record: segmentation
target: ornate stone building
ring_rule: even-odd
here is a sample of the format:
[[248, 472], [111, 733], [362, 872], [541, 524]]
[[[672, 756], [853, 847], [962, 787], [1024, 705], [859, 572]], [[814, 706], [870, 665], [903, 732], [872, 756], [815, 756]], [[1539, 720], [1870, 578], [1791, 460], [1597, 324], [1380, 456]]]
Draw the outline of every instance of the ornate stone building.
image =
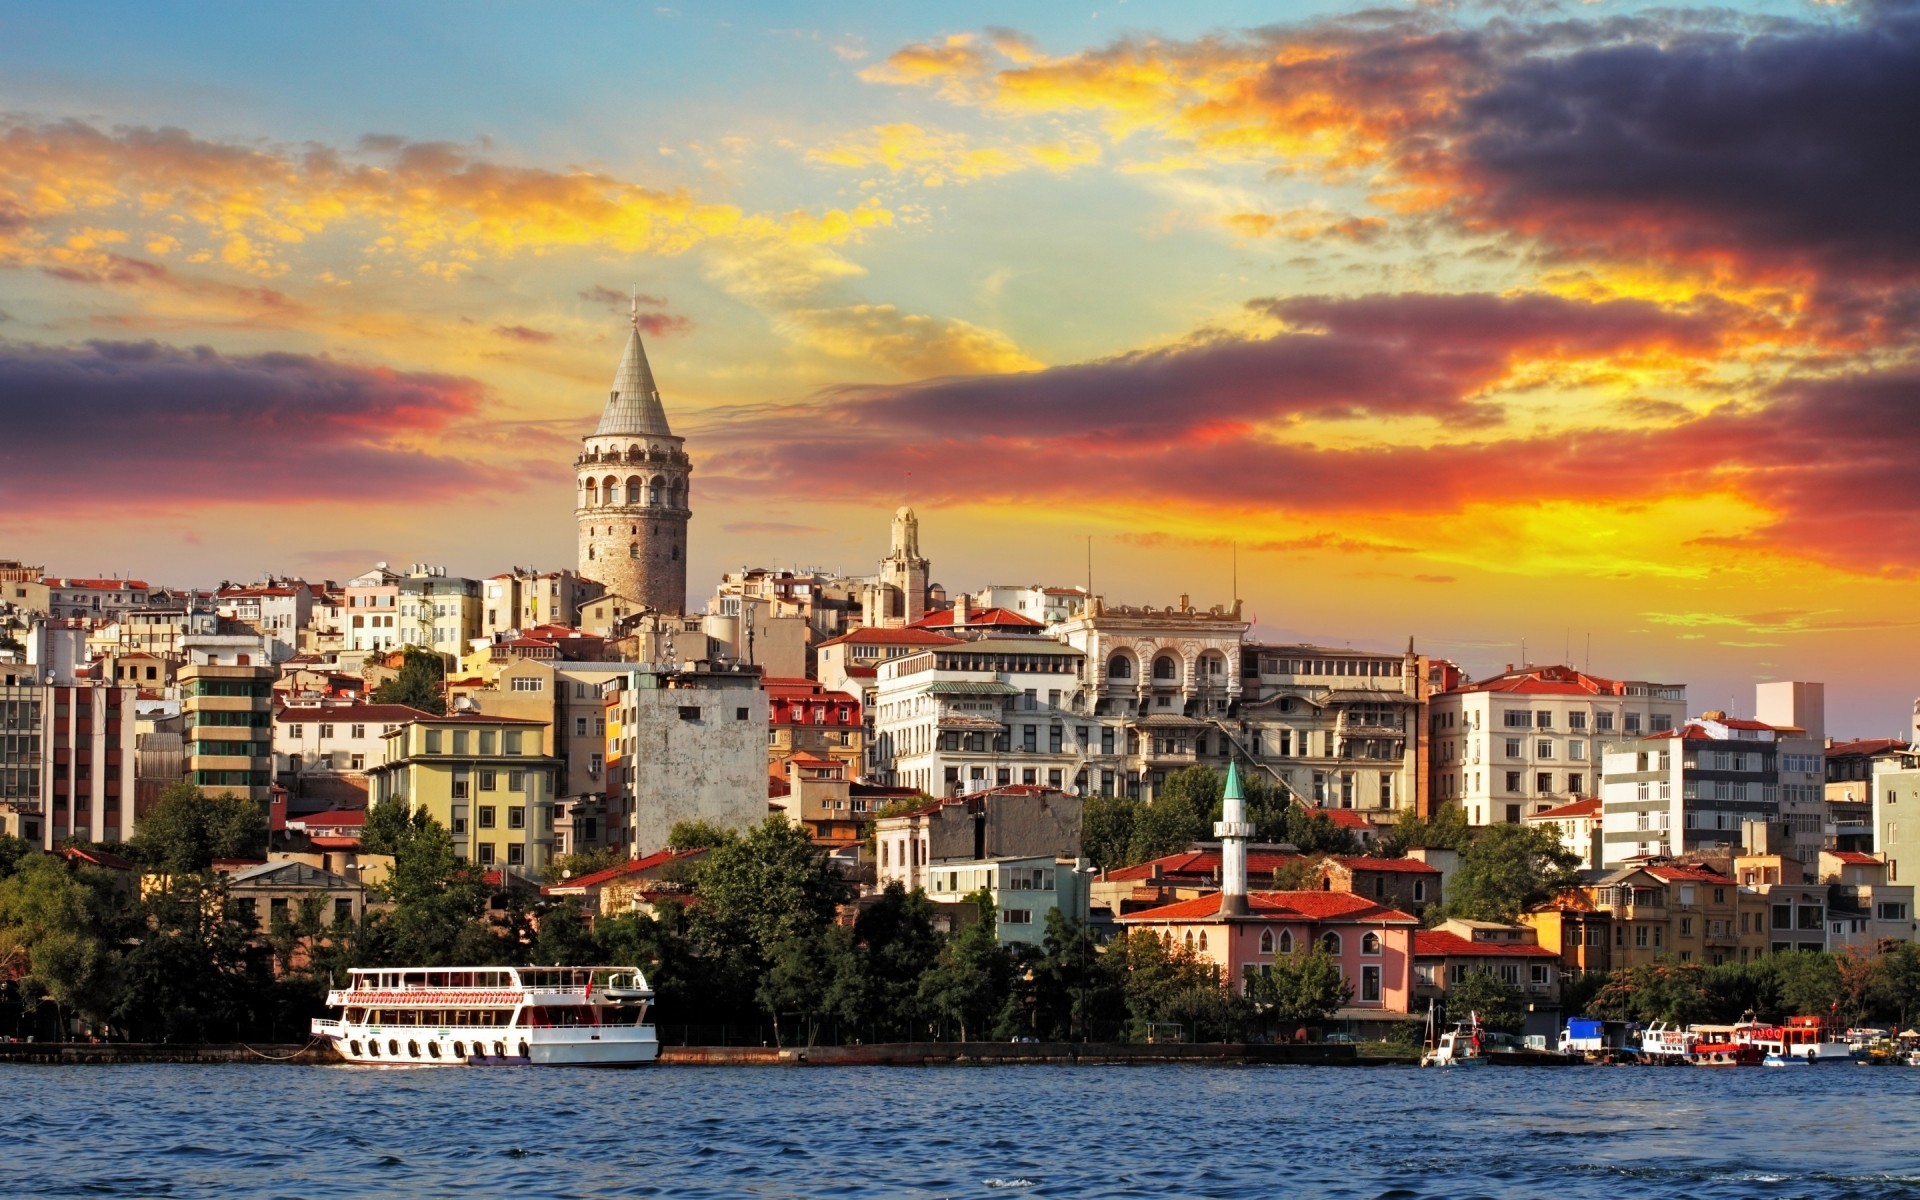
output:
[[687, 534], [691, 467], [682, 438], [672, 435], [635, 321], [597, 429], [583, 439], [583, 450], [576, 461], [580, 575], [662, 613], [680, 614], [686, 606]]
[[918, 520], [913, 510], [904, 505], [897, 509], [892, 521], [889, 554], [881, 560], [879, 574], [863, 591], [863, 623], [870, 628], [898, 628], [911, 625], [927, 614], [930, 599], [929, 560], [920, 553]]

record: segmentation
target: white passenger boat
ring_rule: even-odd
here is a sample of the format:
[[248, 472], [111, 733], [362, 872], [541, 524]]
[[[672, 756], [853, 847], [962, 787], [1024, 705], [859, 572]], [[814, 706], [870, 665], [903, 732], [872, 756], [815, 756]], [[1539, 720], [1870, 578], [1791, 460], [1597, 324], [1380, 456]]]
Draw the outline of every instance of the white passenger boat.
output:
[[646, 1017], [654, 994], [637, 967], [453, 967], [352, 970], [348, 986], [329, 991], [327, 1005], [342, 1012], [338, 1018], [313, 1021], [314, 1038], [327, 1040], [350, 1063], [387, 1065], [486, 1065], [497, 1064], [629, 1066], [653, 1062], [659, 1057], [655, 1030]]
[[1693, 1031], [1670, 1027], [1663, 1022], [1657, 1022], [1641, 1033], [1639, 1051], [1644, 1060], [1655, 1063], [1686, 1063], [1691, 1059], [1693, 1047], [1699, 1040], [1699, 1035]]

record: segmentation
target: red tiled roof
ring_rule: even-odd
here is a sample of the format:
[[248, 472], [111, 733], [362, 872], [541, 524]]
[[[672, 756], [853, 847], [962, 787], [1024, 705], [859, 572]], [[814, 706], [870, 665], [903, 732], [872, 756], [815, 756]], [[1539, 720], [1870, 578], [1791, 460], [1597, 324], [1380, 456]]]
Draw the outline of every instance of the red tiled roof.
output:
[[1618, 695], [1624, 693], [1624, 685], [1616, 681], [1594, 676], [1563, 666], [1544, 666], [1508, 671], [1484, 680], [1464, 684], [1451, 690], [1450, 694], [1493, 692], [1520, 694], [1601, 695]]
[[911, 627], [890, 629], [869, 627], [864, 627], [819, 643], [816, 649], [843, 644], [926, 646], [959, 644], [960, 640], [926, 630]]
[[1557, 958], [1558, 954], [1552, 949], [1534, 944], [1500, 943], [1476, 941], [1450, 931], [1438, 930], [1423, 930], [1414, 934], [1414, 953], [1416, 957], [1469, 957], [1484, 956]]
[[1352, 870], [1388, 873], [1437, 875], [1442, 874], [1438, 869], [1420, 860], [1408, 858], [1379, 858], [1364, 856], [1339, 856], [1333, 860]]
[[124, 871], [131, 871], [135, 869], [135, 864], [127, 859], [107, 851], [73, 846], [68, 846], [58, 852], [71, 863], [77, 861], [109, 869]]
[[1872, 756], [1909, 749], [1909, 745], [1904, 739], [1892, 738], [1871, 738], [1837, 742], [1826, 748], [1825, 754], [1830, 759], [1837, 757]]
[[335, 836], [321, 835], [309, 837], [309, 842], [313, 848], [323, 850], [340, 850], [357, 849], [362, 844], [358, 836]]
[[1735, 881], [1709, 869], [1679, 864], [1656, 864], [1645, 867], [1648, 873], [1664, 880], [1682, 882], [1695, 882], [1722, 885], [1732, 885]]
[[1855, 851], [1826, 851], [1828, 855], [1846, 864], [1853, 865], [1882, 865], [1881, 860], [1871, 854]]
[[[1203, 881], [1217, 879], [1221, 866], [1221, 853], [1217, 849], [1180, 852], [1134, 866], [1112, 869], [1101, 878], [1112, 881], [1141, 881], [1151, 879], [1154, 866], [1159, 866], [1162, 879]], [[1250, 850], [1248, 854], [1248, 871], [1250, 877], [1270, 876], [1278, 867], [1301, 860], [1302, 855]]]
[[1772, 725], [1749, 719], [1735, 718], [1717, 718], [1714, 722], [1731, 729], [1736, 729], [1762, 731], [1772, 731], [1777, 728]]
[[704, 848], [679, 851], [662, 850], [641, 858], [632, 860], [571, 880], [549, 885], [546, 891], [583, 889], [598, 887], [632, 874], [658, 867], [675, 860], [705, 854]]
[[1357, 810], [1328, 808], [1307, 808], [1308, 816], [1327, 816], [1336, 827], [1350, 829], [1371, 829], [1374, 825], [1366, 816]]
[[[1040, 628], [1042, 623], [999, 606], [969, 611], [962, 628], [989, 626], [1020, 628]], [[926, 629], [956, 626], [957, 609], [948, 609], [930, 613], [912, 624], [910, 628]]]
[[[1418, 920], [1410, 915], [1380, 906], [1351, 893], [1316, 891], [1255, 891], [1247, 895], [1249, 916], [1271, 920], [1418, 925]], [[1116, 918], [1122, 922], [1170, 921], [1174, 922], [1219, 919], [1220, 893], [1215, 893]]]
[[432, 718], [433, 714], [401, 704], [356, 704], [330, 706], [288, 706], [276, 714], [276, 720], [288, 723], [402, 723], [423, 718]]
[[1527, 821], [1599, 816], [1602, 810], [1602, 801], [1597, 797], [1590, 797], [1524, 817]]
[[334, 827], [363, 826], [367, 816], [366, 809], [335, 809], [292, 818], [304, 824]]
[[47, 578], [42, 581], [50, 587], [73, 589], [112, 590], [149, 590], [149, 585], [144, 581], [125, 579], [53, 578]]

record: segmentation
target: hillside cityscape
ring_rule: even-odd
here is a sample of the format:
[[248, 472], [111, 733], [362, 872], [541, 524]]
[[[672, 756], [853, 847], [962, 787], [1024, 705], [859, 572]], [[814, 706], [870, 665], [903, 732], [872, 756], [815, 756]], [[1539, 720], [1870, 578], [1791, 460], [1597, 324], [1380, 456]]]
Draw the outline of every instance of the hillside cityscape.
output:
[[685, 1040], [1399, 1040], [1439, 1008], [1546, 1041], [1582, 1013], [1645, 1021], [1835, 1013], [1907, 1023], [1920, 989], [1912, 867], [1920, 824], [1897, 819], [1920, 782], [1920, 750], [1908, 739], [1833, 737], [1820, 681], [1762, 682], [1747, 713], [1692, 709], [1684, 681], [1617, 679], [1565, 663], [1517, 663], [1478, 677], [1409, 643], [1401, 653], [1254, 641], [1241, 598], [1132, 604], [1061, 579], [949, 589], [937, 582], [914, 508], [891, 513], [887, 551], [870, 576], [759, 567], [729, 572], [688, 603], [694, 464], [653, 379], [636, 304], [604, 409], [574, 457], [577, 564], [461, 579], [434, 565], [378, 563], [344, 582], [279, 575], [201, 590], [0, 562], [1, 1029], [18, 1038], [232, 1041], [296, 1036], [341, 971], [381, 967], [639, 964], [654, 981], [663, 1028]]

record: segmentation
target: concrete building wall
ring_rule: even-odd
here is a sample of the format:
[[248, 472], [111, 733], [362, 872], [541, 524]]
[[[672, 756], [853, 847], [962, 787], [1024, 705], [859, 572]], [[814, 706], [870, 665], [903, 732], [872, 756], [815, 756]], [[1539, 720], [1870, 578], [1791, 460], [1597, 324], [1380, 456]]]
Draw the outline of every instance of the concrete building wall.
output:
[[745, 829], [762, 821], [769, 813], [765, 751], [769, 725], [768, 701], [755, 676], [677, 675], [633, 669], [606, 698], [607, 756], [611, 785], [616, 785], [630, 803], [631, 852], [643, 855], [665, 848], [672, 825], [682, 821], [706, 821], [724, 828]]

